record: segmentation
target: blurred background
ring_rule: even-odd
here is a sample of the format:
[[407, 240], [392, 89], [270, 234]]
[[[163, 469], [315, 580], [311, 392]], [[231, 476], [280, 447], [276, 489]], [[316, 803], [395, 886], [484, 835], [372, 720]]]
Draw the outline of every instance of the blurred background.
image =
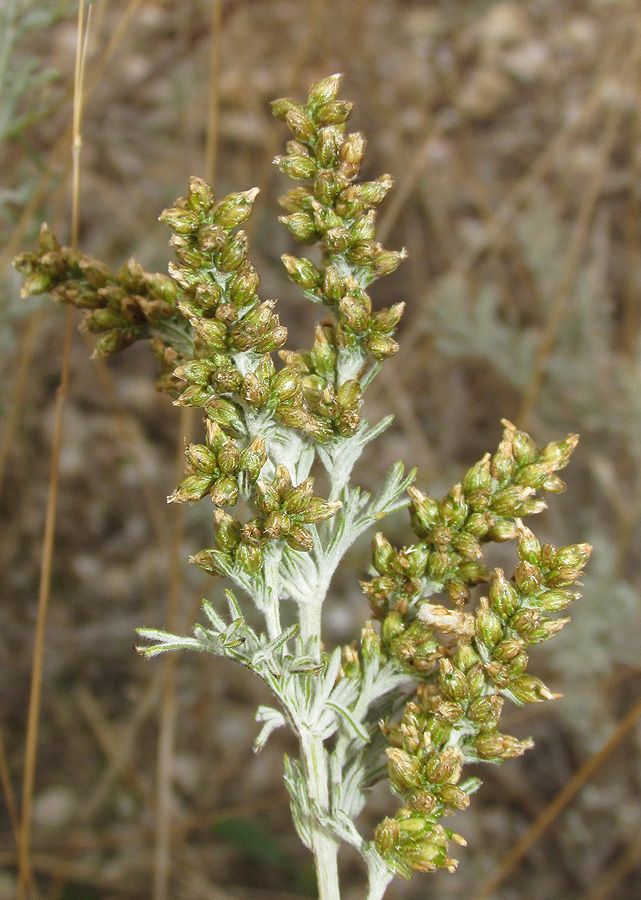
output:
[[[309, 344], [315, 316], [284, 276], [279, 254], [296, 251], [277, 219], [277, 198], [289, 185], [270, 162], [285, 140], [285, 128], [270, 117], [268, 100], [288, 94], [302, 101], [311, 82], [336, 71], [345, 73], [342, 95], [356, 102], [350, 126], [368, 136], [364, 178], [389, 172], [397, 184], [379, 213], [379, 234], [389, 248], [408, 248], [408, 262], [372, 291], [378, 305], [407, 300], [398, 353], [368, 392], [366, 411], [371, 421], [393, 411], [396, 422], [359, 469], [360, 483], [370, 487], [397, 458], [419, 467], [418, 486], [439, 497], [500, 438], [502, 416], [531, 431], [538, 445], [577, 431], [582, 439], [566, 477], [569, 488], [534, 525], [539, 536], [559, 544], [590, 540], [595, 550], [572, 624], [549, 646], [535, 650], [530, 668], [565, 698], [554, 703], [506, 713], [506, 731], [536, 740], [536, 750], [500, 768], [483, 767], [484, 787], [452, 824], [468, 840], [458, 871], [394, 882], [388, 897], [483, 900], [631, 900], [641, 895], [641, 600], [639, 596], [641, 490], [641, 4], [635, 0], [307, 0], [94, 0], [87, 47], [80, 194], [80, 247], [117, 267], [133, 255], [149, 270], [165, 271], [170, 254], [157, 214], [185, 192], [189, 175], [204, 173], [213, 50], [219, 56], [214, 83], [218, 99], [216, 193], [262, 187], [249, 230], [263, 298], [276, 297], [293, 346]], [[162, 626], [180, 573], [174, 618], [183, 632], [196, 622], [200, 597], [221, 598], [223, 586], [185, 564], [189, 554], [211, 544], [211, 509], [187, 509], [182, 526], [164, 500], [178, 481], [179, 414], [154, 388], [155, 364], [146, 346], [136, 346], [106, 364], [90, 361], [91, 342], [76, 334], [65, 423], [33, 815], [33, 864], [41, 900], [158, 899], [158, 869], [169, 866], [169, 896], [178, 900], [294, 900], [315, 895], [313, 866], [293, 831], [281, 776], [283, 752], [296, 752], [290, 738], [277, 732], [257, 758], [252, 757], [255, 706], [267, 699], [257, 679], [223, 661], [182, 655], [171, 666], [143, 661], [133, 652], [136, 625]], [[17, 856], [11, 823], [12, 794], [20, 796], [34, 629], [64, 316], [45, 297], [19, 301], [20, 280], [9, 266], [13, 254], [32, 247], [42, 220], [69, 242], [71, 99], [76, 38], [75, 4], [62, 0], [5, 0], [0, 11], [0, 554], [3, 588], [0, 609], [0, 900], [15, 897]], [[368, 566], [368, 543], [354, 548], [337, 578], [325, 617], [328, 644], [353, 641], [368, 614], [358, 583]], [[159, 724], [170, 698], [175, 697], [175, 741], [161, 755], [161, 770], [174, 786], [164, 802], [165, 851], [158, 856], [156, 807]], [[348, 851], [343, 858], [347, 900], [363, 897], [363, 871]], [[395, 806], [385, 791], [376, 791], [365, 831]], [[399, 545], [412, 540], [402, 515], [386, 529]], [[520, 839], [532, 846], [508, 857]]]

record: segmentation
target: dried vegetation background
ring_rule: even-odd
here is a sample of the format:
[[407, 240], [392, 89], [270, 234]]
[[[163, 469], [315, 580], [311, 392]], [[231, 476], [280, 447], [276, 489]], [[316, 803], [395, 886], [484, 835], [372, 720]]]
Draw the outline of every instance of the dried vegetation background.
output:
[[[641, 4], [632, 0], [442, 0], [223, 0], [216, 193], [262, 186], [250, 231], [264, 297], [276, 296], [293, 346], [311, 339], [311, 319], [282, 270], [278, 256], [291, 248], [286, 231], [274, 221], [284, 180], [270, 163], [285, 135], [268, 113], [267, 100], [287, 94], [302, 98], [312, 80], [335, 71], [345, 72], [344, 95], [356, 101], [353, 124], [369, 136], [366, 177], [390, 171], [397, 184], [380, 217], [387, 246], [407, 246], [410, 258], [377, 296], [380, 302], [408, 299], [399, 353], [369, 393], [369, 418], [393, 411], [397, 422], [359, 473], [366, 486], [398, 457], [420, 467], [419, 486], [440, 495], [499, 438], [501, 415], [531, 430], [539, 444], [576, 430], [583, 438], [569, 472], [569, 489], [538, 524], [542, 534], [559, 543], [590, 539], [596, 548], [573, 624], [533, 665], [566, 699], [514, 715], [509, 727], [538, 744], [524, 759], [484, 772], [485, 786], [456, 826], [469, 840], [458, 872], [395, 883], [389, 898], [631, 900], [641, 895], [641, 732], [638, 726], [641, 630], [639, 530], [641, 510]], [[132, 348], [107, 366], [89, 361], [89, 344], [76, 335], [65, 427], [34, 808], [33, 861], [42, 900], [152, 897], [154, 869], [166, 863], [155, 854], [158, 722], [170, 675], [176, 696], [176, 743], [161, 765], [172, 772], [170, 896], [176, 900], [271, 900], [314, 896], [312, 866], [293, 833], [281, 778], [282, 753], [292, 747], [277, 734], [258, 758], [252, 759], [253, 711], [262, 686], [221, 660], [181, 657], [170, 668], [140, 660], [133, 651], [135, 625], [163, 625], [178, 573], [180, 628], [195, 622], [199, 597], [223, 591], [186, 565], [188, 554], [209, 544], [211, 523], [206, 510], [188, 510], [182, 535], [164, 499], [177, 483], [178, 413], [153, 390], [154, 364], [145, 348]], [[0, 803], [0, 900], [16, 894], [16, 854], [9, 811], [20, 787], [55, 394], [59, 376], [63, 316], [48, 304], [18, 302], [19, 282], [6, 265], [15, 251], [29, 247], [43, 218], [68, 240], [70, 103], [75, 45], [73, 4], [7, 0], [0, 18], [0, 209], [1, 493], [0, 719], [4, 802]], [[117, 266], [134, 253], [145, 267], [164, 271], [170, 254], [156, 214], [184, 191], [189, 174], [203, 174], [212, 38], [212, 3], [199, 0], [98, 0], [93, 5], [87, 60], [81, 184], [81, 248]], [[367, 614], [357, 581], [367, 565], [367, 546], [353, 552], [353, 571], [341, 573], [326, 617], [329, 641], [350, 641]], [[539, 838], [501, 871], [501, 863], [537, 821]], [[345, 870], [358, 886], [363, 875], [346, 855]], [[399, 520], [398, 543], [409, 538]]]

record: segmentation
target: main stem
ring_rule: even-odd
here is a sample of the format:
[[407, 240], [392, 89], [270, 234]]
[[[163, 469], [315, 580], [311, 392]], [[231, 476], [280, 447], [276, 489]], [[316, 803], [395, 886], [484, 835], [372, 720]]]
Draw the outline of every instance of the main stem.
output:
[[312, 807], [311, 827], [312, 851], [314, 855], [319, 895], [319, 900], [340, 900], [340, 890], [337, 865], [338, 843], [316, 819], [313, 812], [313, 806], [317, 805], [320, 809], [329, 813], [328, 773], [323, 742], [305, 729], [301, 734], [301, 750], [307, 783], [308, 796]]
[[[307, 784], [308, 797], [312, 808], [310, 827], [311, 831], [312, 851], [314, 855], [319, 895], [319, 900], [340, 900], [340, 891], [337, 862], [338, 842], [316, 818], [314, 811], [314, 806], [329, 815], [330, 809], [327, 759], [322, 740], [311, 733], [305, 725], [300, 732], [301, 755]], [[321, 631], [321, 604], [314, 598], [312, 602], [299, 606], [300, 626], [300, 633], [303, 644], [309, 654], [320, 659]]]

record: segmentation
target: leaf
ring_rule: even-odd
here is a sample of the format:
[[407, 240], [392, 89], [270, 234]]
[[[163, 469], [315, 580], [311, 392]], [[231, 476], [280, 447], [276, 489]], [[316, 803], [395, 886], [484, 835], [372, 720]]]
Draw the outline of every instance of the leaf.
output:
[[278, 710], [272, 707], [264, 706], [259, 706], [255, 716], [256, 722], [264, 722], [263, 727], [254, 741], [253, 750], [256, 755], [262, 749], [272, 732], [286, 724], [286, 720], [283, 714]]
[[354, 719], [350, 711], [345, 707], [332, 701], [328, 700], [325, 705], [333, 709], [345, 718], [350, 725], [357, 736], [365, 743], [369, 743], [370, 737], [362, 728], [360, 724]]

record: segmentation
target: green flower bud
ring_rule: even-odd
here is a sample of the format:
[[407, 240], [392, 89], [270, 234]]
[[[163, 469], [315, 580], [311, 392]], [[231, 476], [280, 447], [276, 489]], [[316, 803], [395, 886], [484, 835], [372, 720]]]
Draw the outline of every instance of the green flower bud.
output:
[[272, 114], [276, 119], [285, 120], [286, 114], [292, 110], [300, 109], [300, 106], [293, 100], [289, 98], [280, 98], [270, 102]]
[[560, 589], [541, 591], [533, 597], [529, 597], [529, 603], [537, 608], [547, 612], [557, 612], [566, 608], [575, 600], [580, 598], [580, 594], [568, 590]]
[[167, 225], [176, 233], [182, 235], [186, 235], [191, 234], [197, 230], [200, 224], [200, 217], [193, 212], [187, 209], [179, 208], [178, 207], [165, 209], [160, 215], [158, 220]]
[[464, 674], [457, 669], [455, 669], [450, 660], [442, 657], [439, 661], [440, 668], [439, 681], [441, 689], [446, 697], [453, 700], [465, 699], [469, 693], [467, 680]]
[[279, 217], [279, 219], [297, 239], [303, 242], [309, 241], [317, 237], [316, 226], [313, 218], [303, 211], [286, 216]]
[[390, 174], [385, 174], [372, 181], [364, 182], [356, 186], [359, 194], [364, 203], [368, 206], [376, 206], [380, 204], [387, 194], [393, 185], [393, 180]]
[[439, 789], [439, 800], [446, 806], [452, 809], [463, 810], [467, 808], [470, 803], [470, 799], [467, 793], [455, 785], [450, 783], [445, 783]]
[[324, 206], [314, 201], [312, 205], [313, 216], [317, 231], [322, 234], [332, 229], [339, 229], [344, 226], [339, 216], [335, 213], [333, 209]]
[[228, 236], [228, 232], [224, 228], [219, 225], [213, 225], [208, 223], [199, 227], [198, 234], [198, 245], [202, 251], [209, 253], [220, 250], [227, 240]]
[[216, 529], [216, 539], [217, 543], [222, 550], [230, 553], [234, 551], [240, 542], [241, 526], [239, 521], [221, 509], [217, 509], [214, 514], [214, 518]]
[[318, 106], [331, 101], [335, 99], [339, 89], [342, 76], [338, 73], [321, 80], [313, 85], [310, 90], [308, 97], [308, 106]]
[[497, 451], [491, 459], [491, 465], [490, 469], [492, 477], [502, 484], [512, 477], [516, 467], [511, 440], [511, 432], [506, 428], [503, 439], [500, 443]]
[[519, 639], [513, 638], [500, 641], [494, 649], [492, 655], [493, 659], [503, 663], [507, 663], [516, 658], [521, 652], [523, 645], [523, 641]]
[[393, 331], [398, 325], [402, 317], [406, 305], [405, 302], [398, 302], [391, 307], [378, 312], [374, 314], [372, 325], [373, 330], [383, 333], [387, 333]]
[[375, 833], [375, 844], [378, 851], [384, 857], [395, 851], [400, 839], [400, 828], [396, 820], [386, 817], [377, 827]]
[[[362, 242], [372, 242], [375, 232], [375, 212], [372, 210], [358, 217], [351, 227], [350, 230], [351, 237], [354, 244]], [[376, 245], [378, 246], [380, 250], [380, 245]]]
[[190, 444], [186, 449], [185, 454], [188, 464], [201, 473], [212, 474], [217, 471], [218, 467], [216, 458], [212, 452], [204, 445], [200, 444]]
[[531, 632], [537, 627], [540, 621], [541, 615], [539, 610], [527, 608], [521, 608], [510, 618], [510, 627], [522, 637], [526, 639]]
[[495, 727], [499, 720], [504, 702], [503, 698], [496, 694], [479, 697], [472, 702], [468, 709], [468, 718], [477, 725], [492, 729]]
[[230, 283], [229, 290], [230, 301], [240, 308], [247, 306], [255, 299], [260, 280], [258, 273], [254, 267], [250, 264], [245, 264], [237, 273]]
[[364, 662], [381, 659], [382, 654], [382, 643], [379, 635], [374, 630], [372, 622], [368, 621], [363, 629], [361, 637], [361, 652]]
[[215, 205], [213, 209], [213, 220], [215, 225], [218, 225], [226, 229], [234, 228], [246, 220], [251, 215], [252, 207], [256, 197], [259, 192], [259, 188], [253, 188], [247, 191], [229, 194]]
[[200, 339], [212, 349], [218, 350], [222, 350], [226, 349], [227, 328], [224, 323], [216, 319], [195, 319], [192, 323], [194, 330]]
[[175, 490], [167, 499], [167, 503], [174, 502], [194, 502], [203, 498], [208, 492], [212, 483], [212, 479], [211, 475], [205, 474], [189, 475]]
[[393, 355], [398, 351], [399, 347], [398, 343], [392, 339], [383, 335], [374, 333], [368, 336], [365, 341], [365, 346], [372, 357], [377, 360], [381, 360], [389, 357]]
[[485, 690], [487, 682], [484, 669], [480, 664], [471, 668], [469, 672], [467, 672], [467, 677], [469, 688], [469, 695], [472, 700], [477, 697]]
[[559, 548], [556, 552], [556, 567], [581, 569], [585, 566], [591, 555], [592, 547], [586, 543], [582, 543]]
[[84, 321], [83, 326], [87, 330], [94, 333], [113, 328], [120, 327], [124, 324], [120, 314], [114, 310], [107, 308], [98, 308], [89, 313]]
[[114, 329], [103, 335], [96, 343], [92, 356], [94, 358], [106, 357], [122, 350], [134, 343], [138, 336], [135, 331], [131, 330]]
[[[253, 349], [259, 353], [271, 352], [278, 349], [283, 346], [287, 338], [287, 328], [278, 324], [268, 330], [264, 336], [257, 340]], [[278, 323], [278, 317], [274, 316], [274, 320]]]
[[501, 515], [518, 515], [523, 503], [535, 493], [534, 489], [529, 487], [517, 485], [513, 485], [501, 490], [497, 491], [494, 495], [491, 502], [491, 510]]
[[241, 542], [236, 550], [235, 557], [240, 566], [250, 575], [256, 574], [261, 568], [263, 561], [263, 552], [260, 547]]
[[368, 329], [371, 311], [371, 303], [368, 298], [357, 298], [346, 296], [340, 301], [339, 308], [341, 316], [341, 322], [352, 331], [358, 333], [363, 333]]
[[533, 631], [528, 634], [527, 638], [528, 644], [536, 644], [544, 642], [555, 636], [564, 626], [570, 622], [569, 618], [561, 619], [543, 619], [540, 623]]
[[516, 566], [514, 574], [515, 581], [518, 588], [523, 594], [528, 595], [535, 593], [542, 584], [542, 574], [538, 567], [527, 562], [521, 562]]
[[313, 478], [308, 478], [299, 485], [288, 491], [284, 501], [284, 508], [288, 514], [294, 515], [305, 512], [309, 505], [312, 498]]
[[339, 300], [344, 296], [345, 290], [344, 280], [335, 267], [330, 265], [326, 268], [323, 281], [322, 291], [325, 297], [329, 300], [335, 302]]
[[239, 268], [245, 261], [248, 251], [248, 238], [244, 231], [240, 230], [230, 238], [226, 244], [221, 250], [217, 257], [218, 266], [222, 272], [227, 273], [231, 272]]
[[318, 167], [318, 163], [312, 157], [301, 155], [293, 155], [289, 156], [278, 156], [274, 158], [274, 162], [284, 174], [288, 175], [292, 179], [299, 180], [311, 178], [316, 174]]
[[[318, 141], [315, 149], [316, 157], [323, 167], [333, 166], [338, 161], [342, 140], [341, 136], [335, 128], [330, 126], [318, 129]], [[341, 182], [337, 177], [337, 173], [331, 171], [331, 176], [339, 191]]]
[[[306, 143], [316, 135], [316, 126], [313, 120], [300, 108], [294, 108], [285, 113], [285, 121], [290, 130], [298, 140]], [[322, 123], [326, 125], [331, 123]]]
[[250, 481], [256, 481], [261, 470], [267, 460], [267, 452], [264, 438], [258, 434], [252, 441], [250, 445], [243, 450], [240, 455], [240, 467], [247, 471]]
[[187, 363], [176, 368], [173, 373], [175, 377], [188, 383], [204, 386], [208, 384], [213, 368], [211, 362], [207, 360], [192, 360]]
[[209, 419], [206, 422], [206, 441], [209, 448], [217, 455], [227, 442], [228, 438], [227, 437], [218, 423]]
[[[439, 505], [437, 501], [423, 493], [413, 485], [408, 488], [407, 492], [411, 499], [412, 511], [412, 526], [419, 536], [425, 536], [429, 534], [439, 517]], [[417, 526], [420, 531], [416, 531]]]
[[319, 107], [315, 113], [315, 118], [318, 123], [323, 126], [343, 124], [347, 119], [354, 104], [350, 101], [332, 100]]
[[549, 463], [543, 462], [528, 464], [520, 470], [516, 472], [514, 480], [516, 484], [527, 486], [537, 489], [541, 488], [545, 481], [550, 475], [550, 467]]
[[314, 540], [312, 535], [307, 529], [302, 526], [294, 526], [286, 536], [285, 540], [289, 547], [300, 552], [310, 552], [314, 547]]
[[311, 261], [305, 258], [299, 258], [286, 254], [282, 254], [281, 259], [287, 271], [288, 275], [292, 281], [306, 289], [311, 290], [317, 287], [321, 280], [321, 274], [316, 268]]
[[518, 538], [519, 532], [518, 526], [513, 521], [499, 517], [489, 516], [490, 526], [487, 532], [487, 539], [497, 542], [506, 542]]
[[542, 546], [531, 530], [526, 527], [519, 520], [520, 533], [517, 548], [518, 555], [521, 561], [529, 563], [536, 566], [541, 562], [542, 552]]
[[530, 749], [533, 745], [533, 741], [529, 739], [525, 741], [521, 741], [510, 735], [496, 733], [480, 734], [474, 741], [474, 746], [480, 758], [487, 760], [513, 758], [523, 755], [526, 749]]
[[332, 254], [339, 254], [345, 252], [350, 245], [350, 234], [348, 229], [344, 227], [334, 227], [327, 230], [323, 237], [323, 241], [326, 251]]
[[401, 833], [413, 836], [413, 838], [418, 836], [424, 832], [428, 826], [428, 824], [422, 816], [412, 816], [401, 820], [398, 822]]
[[457, 571], [458, 578], [468, 585], [473, 585], [487, 582], [490, 578], [490, 573], [485, 564], [477, 560], [470, 560], [459, 564]]
[[272, 391], [276, 396], [279, 403], [287, 402], [297, 396], [301, 390], [301, 378], [300, 373], [295, 369], [287, 366], [279, 372], [274, 380], [272, 387]]
[[325, 520], [334, 516], [342, 506], [342, 501], [327, 501], [317, 497], [313, 497], [309, 502], [303, 514], [303, 523], [309, 524]]
[[388, 771], [390, 780], [396, 789], [402, 794], [411, 793], [413, 789], [419, 787], [422, 782], [422, 778], [421, 765], [417, 759], [399, 748], [387, 748], [385, 752], [388, 757]]
[[557, 699], [562, 695], [551, 693], [542, 681], [534, 676], [528, 675], [522, 675], [509, 683], [509, 689], [516, 699], [522, 703], [542, 702], [544, 700], [550, 700]]
[[232, 507], [236, 504], [239, 494], [239, 489], [237, 481], [235, 477], [231, 475], [226, 475], [216, 481], [214, 485], [211, 487], [210, 494], [212, 500], [215, 505], [221, 507]]
[[40, 251], [44, 253], [49, 252], [60, 252], [61, 247], [58, 241], [54, 235], [49, 229], [47, 223], [42, 223], [39, 234], [38, 243]]
[[265, 515], [269, 515], [280, 507], [280, 497], [277, 490], [274, 485], [259, 478], [256, 483], [256, 487], [255, 502], [259, 510]]
[[228, 475], [237, 471], [240, 466], [240, 452], [234, 441], [227, 441], [218, 454], [218, 464], [223, 474]]
[[352, 133], [347, 136], [340, 149], [340, 154], [341, 158], [351, 172], [356, 175], [360, 167], [364, 153], [365, 145], [365, 140], [360, 133]]
[[379, 573], [392, 575], [392, 563], [396, 554], [394, 549], [388, 540], [379, 531], [372, 542], [372, 553], [374, 566]]
[[476, 621], [476, 632], [477, 638], [481, 644], [491, 650], [502, 640], [503, 634], [503, 623], [501, 618], [487, 606], [482, 606], [477, 610]]
[[276, 511], [269, 514], [264, 524], [264, 534], [271, 539], [275, 539], [279, 537], [288, 535], [292, 529], [292, 522], [290, 517], [285, 513], [277, 509]]
[[564, 441], [551, 443], [546, 446], [541, 452], [541, 456], [544, 461], [550, 464], [551, 471], [558, 470], [563, 468], [567, 465], [574, 450], [579, 440], [579, 436], [575, 434], [570, 434]]
[[[381, 629], [381, 635], [384, 644], [389, 645], [397, 637], [403, 633], [405, 626], [401, 615], [395, 611], [391, 611], [386, 617], [383, 622]], [[389, 583], [395, 586], [395, 582], [390, 581]]]
[[209, 185], [203, 179], [193, 176], [189, 179], [188, 200], [188, 206], [196, 213], [201, 215], [207, 213], [213, 204], [214, 200], [213, 194]]
[[522, 431], [517, 430], [513, 433], [512, 440], [512, 446], [515, 459], [519, 466], [526, 466], [534, 462], [537, 456], [537, 451], [536, 446], [527, 433]]
[[323, 205], [331, 205], [343, 186], [342, 181], [338, 180], [334, 171], [327, 169], [320, 169], [314, 179], [313, 188], [314, 197]]
[[448, 747], [439, 753], [432, 756], [425, 761], [423, 765], [423, 771], [428, 781], [432, 784], [442, 784], [446, 782], [450, 782], [454, 784], [459, 780], [462, 768], [462, 762], [461, 751], [455, 747]]
[[220, 565], [217, 556], [220, 551], [212, 550], [203, 550], [190, 557], [189, 561], [210, 574], [215, 575], [221, 575]]
[[381, 255], [383, 251], [381, 246], [378, 242], [371, 240], [361, 240], [352, 244], [349, 250], [348, 257], [350, 261], [360, 266], [367, 266], [373, 264]]
[[220, 397], [214, 397], [207, 400], [205, 406], [208, 417], [214, 422], [218, 423], [222, 428], [229, 428], [241, 434], [246, 433], [245, 424], [241, 412], [235, 403]]
[[489, 590], [489, 600], [491, 608], [500, 616], [505, 619], [510, 617], [515, 613], [519, 606], [519, 597], [515, 587], [506, 579], [503, 570], [496, 568]]

